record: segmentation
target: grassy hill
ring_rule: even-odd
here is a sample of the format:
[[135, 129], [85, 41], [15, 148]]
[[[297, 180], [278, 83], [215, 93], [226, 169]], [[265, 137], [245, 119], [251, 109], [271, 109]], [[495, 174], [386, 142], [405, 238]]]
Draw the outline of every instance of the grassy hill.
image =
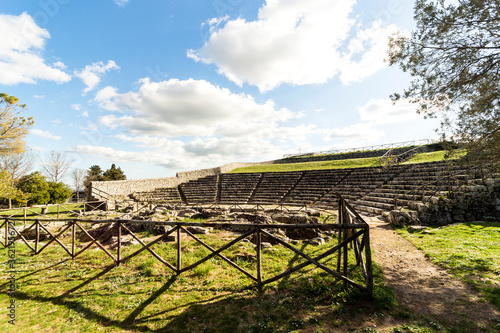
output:
[[[231, 171], [231, 173], [251, 173], [274, 172], [304, 171], [309, 170], [338, 169], [368, 167], [381, 166], [380, 157], [372, 157], [370, 158], [345, 159], [343, 160], [319, 161], [312, 162], [290, 163], [282, 164], [262, 165], [238, 168]], [[402, 164], [410, 164], [428, 162], [440, 161], [444, 159], [446, 152], [446, 150], [424, 153], [417, 154]], [[453, 158], [458, 158], [464, 155], [464, 151], [455, 155]]]

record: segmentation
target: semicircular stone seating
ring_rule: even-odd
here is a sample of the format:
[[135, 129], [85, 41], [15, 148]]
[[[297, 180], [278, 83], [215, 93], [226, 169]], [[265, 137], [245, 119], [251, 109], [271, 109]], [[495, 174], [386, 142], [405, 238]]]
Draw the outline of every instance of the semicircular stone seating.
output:
[[469, 169], [457, 162], [441, 161], [407, 165], [397, 165], [386, 168], [380, 167], [371, 167], [344, 169], [299, 171], [293, 172], [243, 173], [223, 174], [205, 177], [183, 183], [176, 188], [167, 189], [163, 188], [137, 194], [134, 199], [140, 201], [146, 198], [150, 201], [163, 202], [182, 202], [188, 204], [269, 204], [273, 205], [280, 204], [292, 206], [315, 206], [329, 208], [335, 208], [338, 200], [336, 192], [357, 210], [367, 215], [378, 215], [401, 206], [407, 206], [439, 191], [447, 190], [452, 185], [472, 179]]

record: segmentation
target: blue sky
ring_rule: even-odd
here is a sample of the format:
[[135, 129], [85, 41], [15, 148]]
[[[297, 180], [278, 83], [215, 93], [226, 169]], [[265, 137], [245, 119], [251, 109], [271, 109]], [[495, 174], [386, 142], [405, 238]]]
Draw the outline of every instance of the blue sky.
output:
[[412, 18], [413, 2], [400, 0], [186, 0], [182, 1], [96, 0], [40, 0], [36, 1], [0, 1], [0, 34], [4, 37], [0, 47], [0, 91], [17, 97], [28, 106], [27, 116], [34, 116], [35, 125], [26, 139], [28, 146], [37, 151], [41, 161], [51, 150], [64, 151], [74, 159], [72, 167], [86, 169], [95, 164], [106, 170], [114, 163], [122, 168], [129, 179], [175, 176], [175, 172], [212, 167], [232, 162], [262, 161], [280, 158], [283, 154], [375, 145], [385, 143], [435, 138], [439, 120], [426, 120], [415, 112], [415, 106], [405, 101], [393, 106], [389, 99], [390, 94], [401, 91], [410, 83], [410, 77], [385, 63], [388, 36], [398, 30], [407, 33], [415, 27]]

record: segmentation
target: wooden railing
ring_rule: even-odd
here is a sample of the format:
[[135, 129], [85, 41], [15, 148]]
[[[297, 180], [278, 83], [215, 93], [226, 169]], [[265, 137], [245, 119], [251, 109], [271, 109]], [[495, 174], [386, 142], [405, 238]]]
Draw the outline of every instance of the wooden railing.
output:
[[[54, 214], [57, 219], [67, 218], [71, 215], [81, 215], [79, 214], [98, 210], [102, 210], [106, 207], [106, 202], [100, 201], [88, 201], [75, 204], [56, 204], [40, 205], [28, 207], [23, 207], [8, 209], [0, 209], [0, 218], [8, 218], [23, 217], [24, 219], [28, 219], [28, 215], [32, 215], [35, 218], [54, 218]], [[81, 207], [81, 209], [76, 209], [75, 207]]]
[[[369, 232], [369, 226], [339, 194], [337, 223], [295, 224], [252, 224], [208, 222], [201, 223], [191, 222], [161, 222], [126, 220], [45, 219], [1, 218], [0, 229], [5, 228], [4, 239], [0, 242], [6, 247], [15, 239], [19, 240], [31, 249], [35, 255], [39, 254], [51, 244], [57, 244], [62, 247], [69, 256], [74, 259], [94, 245], [107, 254], [113, 261], [115, 265], [119, 265], [146, 251], [177, 274], [181, 274], [192, 269], [206, 261], [216, 256], [220, 258], [249, 278], [260, 285], [271, 283], [291, 274], [309, 265], [313, 265], [343, 281], [345, 287], [351, 286], [361, 290], [371, 297], [373, 293], [373, 276]], [[271, 233], [269, 229], [306, 229], [335, 230], [338, 238], [336, 244], [321, 254], [312, 257]], [[304, 259], [302, 263], [294, 266], [279, 274], [263, 279], [263, 268], [261, 263], [262, 253], [262, 235], [273, 240]], [[250, 236], [256, 237], [256, 274], [252, 274], [225, 256], [222, 252], [237, 243]], [[245, 232], [216, 250], [195, 235], [187, 228], [190, 226], [195, 226], [221, 228], [247, 228]], [[182, 259], [182, 244], [181, 231], [209, 250], [210, 254], [190, 265], [183, 266]], [[172, 226], [170, 230], [146, 245], [131, 229], [129, 225]], [[176, 262], [170, 262], [153, 250], [153, 245], [164, 240], [171, 234], [176, 234]], [[122, 233], [130, 234], [142, 247], [126, 257], [122, 256]], [[90, 234], [88, 225], [95, 224], [112, 224], [112, 228], [100, 235], [95, 237]], [[107, 249], [100, 241], [111, 234], [118, 236], [116, 250]], [[350, 266], [361, 270], [363, 281], [355, 281], [349, 271]], [[61, 223], [62, 227], [57, 234], [52, 233], [46, 225], [47, 222]], [[23, 234], [32, 229], [36, 232], [33, 246], [26, 239]], [[77, 232], [81, 235], [85, 235], [90, 241], [86, 244], [77, 244], [76, 238]], [[61, 238], [69, 231], [71, 232], [71, 241], [65, 240], [66, 245]], [[350, 263], [348, 254], [350, 250], [354, 251], [355, 262]], [[44, 243], [39, 239], [42, 231], [47, 237]], [[337, 255], [334, 267], [327, 266]], [[22, 233], [17, 229], [22, 224], [26, 225]], [[331, 258], [327, 261], [319, 262], [327, 257]]]

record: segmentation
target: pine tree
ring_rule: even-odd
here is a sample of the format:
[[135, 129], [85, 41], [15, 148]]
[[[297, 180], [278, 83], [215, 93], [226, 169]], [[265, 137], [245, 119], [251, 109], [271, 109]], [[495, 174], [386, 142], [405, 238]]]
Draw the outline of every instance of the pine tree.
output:
[[106, 181], [122, 180], [126, 180], [126, 177], [120, 167], [116, 168], [115, 164], [112, 164], [111, 168], [107, 170], [103, 173], [103, 180]]

